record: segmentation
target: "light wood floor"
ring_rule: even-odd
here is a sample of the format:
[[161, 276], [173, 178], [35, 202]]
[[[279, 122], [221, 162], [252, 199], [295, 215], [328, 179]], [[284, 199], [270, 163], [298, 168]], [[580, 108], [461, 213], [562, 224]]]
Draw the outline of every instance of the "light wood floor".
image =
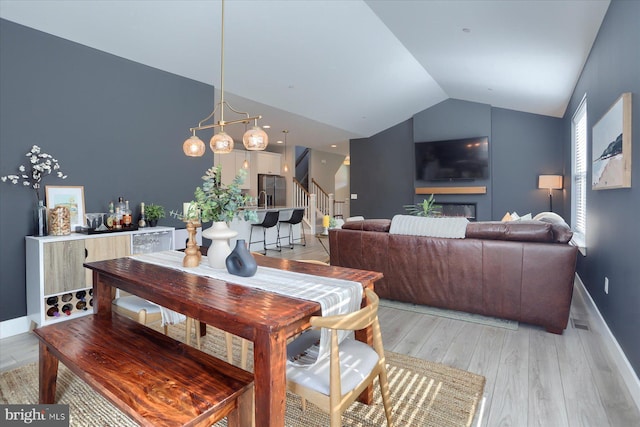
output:
[[[381, 307], [379, 313], [385, 349], [446, 364], [486, 376], [485, 396], [486, 400], [480, 425], [489, 427], [506, 426], [522, 427], [529, 426], [558, 427], [562, 426], [625, 427], [640, 426], [640, 410], [634, 403], [610, 354], [596, 330], [590, 326], [596, 322], [579, 293], [574, 291], [571, 316], [578, 328], [571, 323], [562, 336], [550, 334], [539, 328], [521, 323], [517, 331], [428, 315], [395, 308]], [[21, 365], [37, 361], [37, 339], [28, 333], [0, 340], [0, 371], [9, 370]], [[308, 237], [308, 246], [285, 249], [281, 252], [269, 251], [267, 255], [292, 259], [328, 260], [328, 255], [315, 237]]]

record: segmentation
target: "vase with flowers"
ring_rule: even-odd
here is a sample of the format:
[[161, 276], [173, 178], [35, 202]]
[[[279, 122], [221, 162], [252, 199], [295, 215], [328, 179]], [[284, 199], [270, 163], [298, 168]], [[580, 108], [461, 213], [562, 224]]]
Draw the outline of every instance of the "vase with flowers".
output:
[[36, 206], [34, 210], [34, 236], [43, 236], [47, 234], [47, 217], [46, 208], [40, 192], [42, 179], [47, 175], [55, 174], [59, 179], [66, 179], [67, 177], [60, 169], [58, 160], [46, 153], [37, 145], [33, 145], [30, 151], [24, 155], [29, 159], [26, 167], [21, 164], [18, 168], [18, 174], [12, 174], [0, 177], [0, 181], [23, 186], [35, 190], [36, 202]]
[[210, 266], [214, 268], [226, 268], [225, 260], [230, 253], [229, 239], [236, 236], [237, 232], [229, 228], [228, 224], [236, 217], [250, 221], [257, 221], [257, 214], [255, 210], [246, 208], [254, 202], [252, 197], [243, 193], [240, 187], [246, 176], [246, 171], [241, 168], [231, 184], [225, 185], [221, 182], [221, 165], [209, 168], [202, 178], [203, 182], [202, 186], [196, 188], [194, 195], [195, 200], [190, 203], [198, 210], [202, 224], [212, 220], [212, 226], [202, 232], [203, 237], [211, 239], [212, 243], [207, 252], [207, 258]]

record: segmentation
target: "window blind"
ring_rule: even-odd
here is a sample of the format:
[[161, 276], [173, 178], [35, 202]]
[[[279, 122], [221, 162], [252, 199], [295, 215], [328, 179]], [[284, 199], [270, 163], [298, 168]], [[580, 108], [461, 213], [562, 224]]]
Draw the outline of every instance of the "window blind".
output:
[[585, 96], [572, 119], [573, 151], [572, 167], [574, 187], [572, 202], [572, 226], [574, 231], [584, 236], [586, 233], [586, 219], [587, 214], [586, 205], [587, 175], [587, 103]]

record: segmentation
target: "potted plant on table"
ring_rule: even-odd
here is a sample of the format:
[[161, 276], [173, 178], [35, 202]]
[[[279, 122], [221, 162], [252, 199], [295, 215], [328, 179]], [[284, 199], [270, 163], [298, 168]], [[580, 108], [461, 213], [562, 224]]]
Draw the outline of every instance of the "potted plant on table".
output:
[[157, 226], [158, 220], [165, 217], [165, 211], [162, 205], [153, 204], [145, 205], [145, 216], [148, 221], [150, 226], [153, 227]]
[[202, 236], [212, 240], [212, 244], [207, 253], [209, 265], [215, 268], [226, 268], [225, 260], [231, 251], [227, 240], [234, 237], [238, 234], [227, 226], [236, 217], [250, 221], [257, 221], [257, 212], [246, 207], [254, 204], [254, 199], [250, 196], [242, 193], [241, 186], [246, 176], [246, 171], [242, 168], [230, 184], [224, 185], [221, 180], [221, 166], [217, 165], [208, 169], [202, 178], [203, 182], [202, 187], [197, 187], [194, 194], [195, 200], [190, 203], [197, 208], [200, 214], [201, 223], [212, 221], [212, 227], [203, 230]]

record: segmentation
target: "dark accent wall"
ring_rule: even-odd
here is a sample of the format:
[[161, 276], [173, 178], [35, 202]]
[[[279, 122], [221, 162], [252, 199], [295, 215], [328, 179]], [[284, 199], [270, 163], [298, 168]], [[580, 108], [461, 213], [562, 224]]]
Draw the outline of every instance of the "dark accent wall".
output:
[[[507, 212], [517, 211], [520, 215], [530, 213], [534, 214], [549, 210], [548, 190], [537, 189], [539, 174], [560, 174], [566, 176], [565, 181], [570, 179], [570, 169], [567, 169], [569, 175], [565, 174], [564, 164], [564, 146], [567, 138], [564, 132], [564, 123], [562, 119], [497, 108], [492, 108], [492, 155], [493, 161], [492, 180], [492, 206], [494, 219], [499, 219]], [[570, 222], [570, 214], [565, 216], [564, 203], [565, 190], [553, 190], [553, 211]]]
[[394, 215], [405, 212], [401, 206], [413, 203], [413, 184], [414, 178], [413, 155], [413, 127], [412, 120], [408, 120], [369, 138], [350, 140], [350, 156], [359, 160], [351, 161], [350, 168], [351, 179], [350, 192], [357, 195], [357, 200], [351, 200], [350, 209], [350, 216], [363, 215], [370, 218], [390, 218]]
[[[69, 179], [61, 180], [51, 176], [45, 177], [42, 184], [84, 186], [85, 204], [88, 212], [105, 212], [109, 201], [123, 195], [137, 209], [140, 202], [163, 204], [167, 210], [181, 210], [183, 202], [191, 199], [205, 169], [213, 163], [210, 151], [202, 159], [187, 158], [182, 152], [182, 143], [189, 135], [188, 129], [209, 113], [213, 105], [213, 87], [136, 63], [0, 19], [0, 176], [15, 173], [19, 164], [26, 164], [24, 155], [35, 144], [58, 159]], [[0, 182], [0, 317], [0, 321], [26, 316], [25, 265], [25, 236], [32, 233], [31, 214], [36, 199], [31, 189]], [[159, 224], [183, 227], [176, 219], [163, 219]]]
[[[442, 202], [476, 203], [476, 215], [478, 220], [487, 220], [492, 218], [491, 202], [493, 167], [493, 147], [491, 131], [491, 107], [485, 104], [470, 102], [454, 99], [448, 99], [415, 115], [413, 119], [414, 131], [414, 142], [445, 140], [473, 137], [485, 136], [489, 137], [489, 148], [490, 174], [489, 179], [477, 180], [470, 182], [436, 183], [416, 182], [415, 186], [440, 187], [448, 187], [483, 186], [487, 187], [487, 193], [483, 195], [462, 194], [458, 195], [436, 195], [435, 200]], [[411, 151], [412, 171], [415, 170], [415, 160], [413, 146]], [[415, 203], [419, 203], [426, 197], [417, 195], [413, 198]]]
[[[537, 175], [545, 173], [562, 173], [564, 165], [563, 150], [563, 123], [561, 119], [495, 108], [485, 104], [449, 99], [419, 113], [411, 119], [370, 138], [352, 140], [350, 145], [351, 163], [351, 193], [358, 193], [358, 200], [352, 200], [352, 215], [361, 215], [371, 218], [390, 218], [397, 213], [405, 213], [403, 205], [422, 202], [424, 196], [415, 195], [414, 186], [444, 187], [451, 186], [486, 186], [488, 192], [483, 195], [436, 195], [436, 202], [477, 203], [477, 219], [482, 220], [499, 220], [507, 212], [515, 211], [522, 215], [529, 213], [535, 214], [549, 209], [548, 191], [537, 189]], [[414, 142], [453, 139], [488, 135], [490, 142], [490, 179], [469, 182], [445, 183], [415, 182]], [[553, 211], [564, 217], [563, 191], [555, 191]]]
[[[637, 220], [640, 206], [640, 49], [638, 45], [640, 30], [640, 2], [615, 0], [611, 3], [565, 114], [565, 126], [566, 152], [570, 153], [571, 118], [586, 93], [587, 103], [587, 137], [591, 148], [592, 127], [607, 111], [623, 92], [632, 92], [632, 187], [628, 189], [603, 190], [597, 191], [587, 190], [587, 215], [586, 256], [578, 256], [578, 274], [634, 369], [640, 376], [640, 267], [638, 252], [638, 245], [640, 241], [640, 227]], [[609, 278], [609, 295], [604, 292], [604, 278]], [[570, 212], [570, 198], [566, 199], [566, 209]], [[590, 148], [588, 153], [589, 165], [593, 157]], [[565, 169], [570, 170], [570, 160], [566, 160]], [[591, 167], [586, 178], [591, 182]]]

